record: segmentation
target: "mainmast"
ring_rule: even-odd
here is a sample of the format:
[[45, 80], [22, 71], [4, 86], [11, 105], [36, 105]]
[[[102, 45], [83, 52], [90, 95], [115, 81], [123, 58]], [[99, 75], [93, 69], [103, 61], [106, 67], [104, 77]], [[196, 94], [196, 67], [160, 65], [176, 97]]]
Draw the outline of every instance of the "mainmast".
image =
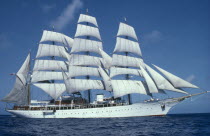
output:
[[[108, 69], [110, 67], [111, 63], [111, 57], [103, 51], [103, 48], [101, 38], [99, 31], [97, 22], [95, 17], [91, 16], [86, 14], [80, 14], [75, 35], [73, 46], [71, 50], [71, 55], [69, 63], [69, 74], [64, 76], [69, 76], [70, 78], [66, 79], [65, 83], [69, 92], [70, 93], [74, 93], [82, 91], [88, 91], [88, 101], [91, 102], [91, 94], [90, 90], [94, 89], [95, 90], [107, 90], [106, 85], [106, 83], [104, 83], [104, 80], [108, 80], [106, 72], [104, 75], [104, 69]], [[89, 78], [94, 75], [94, 78]], [[103, 77], [103, 80], [99, 79]]]
[[[132, 95], [128, 94], [128, 100], [129, 106], [131, 103], [131, 96]], [[129, 74], [126, 74], [125, 77], [126, 80], [129, 80]], [[127, 25], [127, 20], [125, 16], [124, 19], [124, 20]], [[128, 53], [126, 50], [125, 55], [128, 56], [129, 51]], [[128, 39], [128, 36], [125, 36], [125, 39]], [[128, 68], [127, 66], [126, 68]]]
[[[86, 91], [88, 91], [88, 100], [90, 104], [91, 101], [91, 90], [90, 89]], [[87, 74], [86, 79], [89, 80], [90, 76], [88, 75]], [[87, 56], [90, 56], [88, 55], [90, 54], [88, 50], [86, 53]], [[86, 15], [88, 15], [88, 9], [86, 9]], [[86, 39], [89, 39], [91, 37], [87, 36], [86, 35]], [[86, 23], [87, 27], [89, 24], [87, 21]], [[88, 67], [88, 66], [87, 65], [87, 67]]]

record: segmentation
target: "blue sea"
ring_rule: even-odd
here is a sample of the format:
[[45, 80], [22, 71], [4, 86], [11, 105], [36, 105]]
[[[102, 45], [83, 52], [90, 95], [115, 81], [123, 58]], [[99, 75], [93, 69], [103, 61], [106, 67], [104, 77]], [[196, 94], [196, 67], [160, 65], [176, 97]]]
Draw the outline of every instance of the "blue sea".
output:
[[122, 118], [115, 118], [93, 119], [34, 119], [18, 118], [10, 116], [0, 116], [0, 135], [3, 136], [64, 136], [111, 136], [139, 136], [143, 135], [148, 136], [210, 136], [210, 114], [188, 114], [184, 115], [173, 115], [153, 117], [144, 117]]

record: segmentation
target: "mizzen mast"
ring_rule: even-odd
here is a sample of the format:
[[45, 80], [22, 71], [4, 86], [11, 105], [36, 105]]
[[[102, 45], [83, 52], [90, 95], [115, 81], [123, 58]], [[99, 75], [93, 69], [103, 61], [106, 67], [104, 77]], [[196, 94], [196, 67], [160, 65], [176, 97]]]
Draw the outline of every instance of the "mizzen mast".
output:
[[[37, 53], [35, 62], [33, 70], [32, 77], [31, 81], [33, 85], [41, 89], [48, 94], [55, 100], [65, 92], [66, 90], [65, 84], [63, 82], [62, 69], [66, 72], [68, 71], [68, 65], [66, 60], [67, 58], [65, 53], [72, 47], [73, 43], [73, 39], [61, 33], [50, 31], [44, 30], [43, 33], [39, 46]], [[56, 56], [59, 59], [55, 59]], [[57, 81], [59, 82], [55, 82], [55, 80]], [[48, 58], [50, 57], [51, 59]]]

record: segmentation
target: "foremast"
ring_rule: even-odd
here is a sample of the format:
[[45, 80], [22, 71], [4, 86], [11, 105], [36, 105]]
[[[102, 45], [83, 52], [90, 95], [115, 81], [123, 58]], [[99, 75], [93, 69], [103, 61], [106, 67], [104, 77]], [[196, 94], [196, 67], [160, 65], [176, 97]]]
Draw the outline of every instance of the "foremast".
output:
[[[113, 53], [112, 60], [112, 66], [110, 69], [110, 76], [112, 79], [111, 81], [115, 98], [120, 97], [134, 93], [138, 93], [146, 95], [152, 96], [153, 93], [166, 93], [165, 90], [170, 91], [172, 91], [180, 93], [188, 94], [188, 93], [179, 88], [198, 88], [198, 87], [172, 74], [154, 65], [163, 75], [160, 74], [151, 68], [151, 67], [144, 63], [143, 58], [142, 60], [142, 55], [136, 34], [134, 28], [126, 23], [124, 23], [120, 22], [119, 29], [118, 29], [116, 45]], [[133, 75], [139, 77], [140, 77], [144, 80], [131, 80], [129, 79], [129, 75]], [[114, 77], [120, 75], [125, 75], [126, 79], [127, 80], [124, 80], [114, 79]], [[129, 103], [130, 105], [130, 100]]]

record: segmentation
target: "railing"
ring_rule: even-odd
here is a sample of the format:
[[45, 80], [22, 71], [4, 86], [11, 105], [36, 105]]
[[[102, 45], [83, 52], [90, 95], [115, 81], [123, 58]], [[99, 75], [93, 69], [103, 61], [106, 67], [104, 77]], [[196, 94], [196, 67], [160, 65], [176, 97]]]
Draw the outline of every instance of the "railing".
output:
[[73, 109], [71, 110], [76, 109], [82, 109], [97, 108], [112, 107], [116, 106], [120, 106], [129, 105], [126, 103], [116, 103], [112, 104], [90, 104], [76, 105], [72, 104], [58, 105], [50, 105], [40, 106], [42, 105], [38, 106], [34, 106], [28, 107], [29, 106], [25, 107], [27, 106], [23, 107], [17, 107], [12, 110], [47, 110], [51, 111], [51, 110], [55, 111], [53, 110], [68, 110]]

